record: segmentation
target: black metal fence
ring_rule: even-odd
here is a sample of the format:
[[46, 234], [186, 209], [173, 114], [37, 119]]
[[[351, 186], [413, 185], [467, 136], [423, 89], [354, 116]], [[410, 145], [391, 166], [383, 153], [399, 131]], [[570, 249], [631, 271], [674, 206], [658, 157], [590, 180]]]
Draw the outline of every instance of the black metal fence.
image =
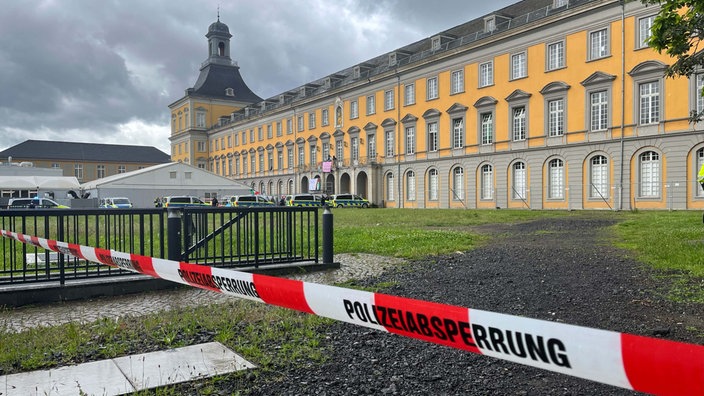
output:
[[[57, 241], [153, 257], [228, 268], [260, 268], [268, 265], [307, 262], [319, 263], [320, 232], [318, 208], [292, 207], [246, 208], [213, 207], [188, 207], [176, 209], [26, 209], [0, 211], [0, 229]], [[51, 282], [58, 282], [62, 285], [69, 280], [135, 275], [134, 273], [47, 250], [7, 238], [0, 238], [0, 253], [2, 260], [0, 271], [0, 285]]]

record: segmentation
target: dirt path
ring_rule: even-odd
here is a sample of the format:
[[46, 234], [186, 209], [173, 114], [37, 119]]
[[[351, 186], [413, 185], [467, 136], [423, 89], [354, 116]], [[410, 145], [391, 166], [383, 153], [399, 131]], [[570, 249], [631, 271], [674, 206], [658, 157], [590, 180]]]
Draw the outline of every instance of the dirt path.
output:
[[[609, 246], [609, 228], [615, 222], [604, 215], [576, 215], [564, 218], [540, 220], [522, 224], [482, 227], [481, 231], [493, 235], [492, 241], [473, 251], [415, 263], [402, 270], [371, 280], [366, 283], [392, 282], [394, 286], [382, 291], [390, 294], [533, 318], [696, 343], [704, 344], [704, 304], [675, 304], [662, 296], [668, 285], [667, 280], [627, 256], [626, 252]], [[374, 394], [423, 395], [610, 395], [635, 393], [614, 387], [370, 330], [342, 323], [335, 323], [327, 330], [328, 346], [332, 352], [330, 360], [322, 366], [305, 365], [299, 369], [285, 369], [278, 373], [261, 377], [246, 386], [251, 394], [310, 395], [351, 395]]]

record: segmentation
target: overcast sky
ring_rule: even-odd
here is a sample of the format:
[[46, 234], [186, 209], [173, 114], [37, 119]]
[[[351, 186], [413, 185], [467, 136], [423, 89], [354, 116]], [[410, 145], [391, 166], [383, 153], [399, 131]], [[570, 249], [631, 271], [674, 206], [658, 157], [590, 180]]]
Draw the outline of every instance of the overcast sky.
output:
[[200, 64], [207, 59], [207, 28], [217, 19], [218, 7], [221, 21], [229, 26], [231, 35], [231, 58], [238, 62], [244, 81], [259, 97], [268, 98], [502, 8], [519, 0], [470, 1], [464, 0], [229, 0], [43, 0], [0, 0], [0, 151], [29, 139], [143, 145], [154, 146], [169, 154], [169, 104], [182, 97], [185, 89], [193, 86], [198, 76]]

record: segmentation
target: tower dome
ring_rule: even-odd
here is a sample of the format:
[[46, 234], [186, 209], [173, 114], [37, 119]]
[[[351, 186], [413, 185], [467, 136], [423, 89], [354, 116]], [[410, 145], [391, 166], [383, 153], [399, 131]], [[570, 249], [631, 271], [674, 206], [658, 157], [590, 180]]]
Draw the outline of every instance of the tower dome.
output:
[[227, 25], [219, 21], [219, 18], [217, 21], [213, 23], [209, 26], [208, 31], [210, 33], [224, 33], [229, 34], [229, 29]]

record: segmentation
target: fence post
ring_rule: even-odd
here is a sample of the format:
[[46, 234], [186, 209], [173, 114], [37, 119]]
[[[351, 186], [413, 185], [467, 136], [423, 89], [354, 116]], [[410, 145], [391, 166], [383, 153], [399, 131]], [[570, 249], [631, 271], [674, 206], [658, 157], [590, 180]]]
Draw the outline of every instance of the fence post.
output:
[[325, 204], [324, 208], [322, 224], [323, 227], [322, 232], [323, 256], [323, 264], [333, 264], [333, 215], [330, 209], [329, 205]]
[[167, 214], [168, 212], [167, 228], [168, 259], [174, 261], [181, 261], [181, 234], [182, 230], [181, 219], [181, 211], [178, 209], [167, 208]]

